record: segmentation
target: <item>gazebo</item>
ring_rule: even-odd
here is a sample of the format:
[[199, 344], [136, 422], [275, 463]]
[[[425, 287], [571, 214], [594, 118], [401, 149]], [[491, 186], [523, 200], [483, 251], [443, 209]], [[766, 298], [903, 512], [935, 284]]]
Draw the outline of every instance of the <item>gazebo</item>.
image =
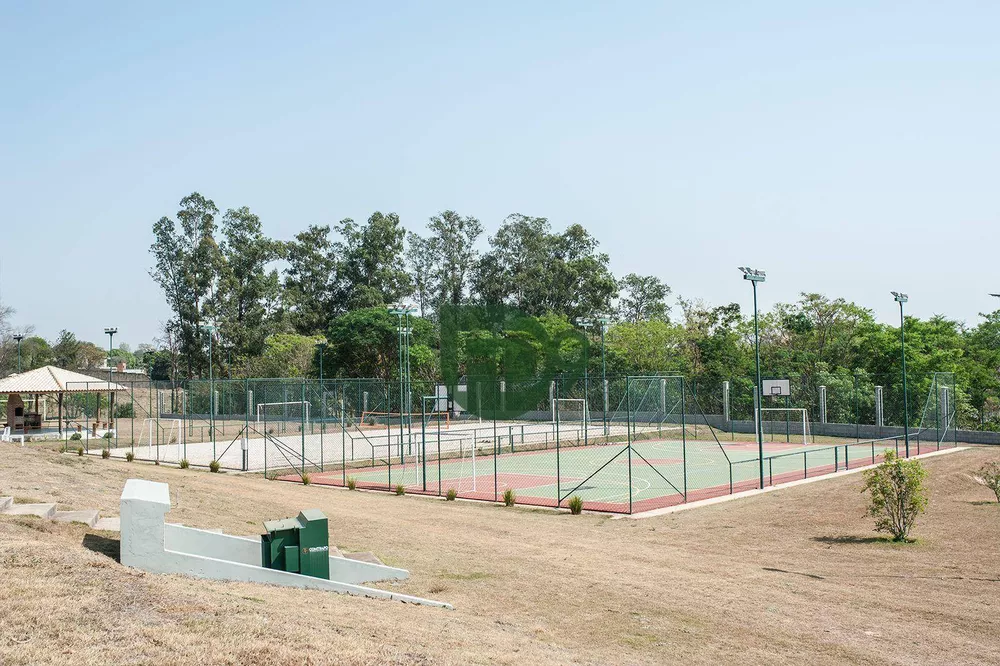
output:
[[[90, 376], [53, 366], [46, 366], [34, 370], [13, 374], [0, 380], [0, 395], [7, 394], [6, 425], [10, 427], [12, 433], [23, 432], [30, 428], [42, 428], [41, 415], [37, 413], [27, 413], [21, 395], [34, 396], [37, 410], [39, 396], [56, 395], [58, 404], [58, 430], [61, 438], [63, 431], [63, 398], [65, 394], [112, 393], [128, 390], [118, 384], [107, 381], [102, 381]], [[109, 400], [109, 418], [111, 407], [112, 401]], [[96, 419], [100, 420], [99, 410]]]

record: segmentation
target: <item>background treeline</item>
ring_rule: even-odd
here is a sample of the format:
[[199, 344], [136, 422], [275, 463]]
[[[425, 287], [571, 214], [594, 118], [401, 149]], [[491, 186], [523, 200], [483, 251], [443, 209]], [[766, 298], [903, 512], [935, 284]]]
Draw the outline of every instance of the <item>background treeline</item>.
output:
[[[385, 307], [402, 299], [415, 305], [411, 354], [412, 376], [432, 380], [440, 377], [437, 313], [442, 304], [507, 304], [533, 316], [552, 334], [574, 325], [578, 318], [606, 314], [612, 318], [605, 335], [608, 374], [675, 371], [713, 388], [725, 380], [748, 382], [753, 373], [752, 320], [736, 303], [716, 305], [676, 297], [658, 277], [633, 274], [614, 277], [596, 239], [579, 224], [558, 228], [545, 219], [513, 213], [503, 220], [484, 251], [478, 251], [484, 231], [480, 220], [448, 210], [429, 219], [422, 233], [407, 232], [395, 213], [374, 212], [367, 220], [310, 226], [286, 242], [266, 236], [259, 218], [246, 207], [220, 211], [213, 201], [195, 192], [182, 200], [176, 215], [155, 221], [151, 276], [161, 287], [172, 313], [155, 345], [117, 351], [133, 365], [145, 365], [155, 380], [208, 377], [208, 334], [212, 335], [215, 377], [297, 377], [318, 375], [317, 342], [325, 341], [324, 376], [396, 377], [397, 373], [397, 319]], [[767, 376], [807, 375], [829, 385], [890, 385], [900, 377], [898, 328], [877, 322], [869, 309], [838, 298], [803, 293], [796, 303], [779, 304], [762, 315], [762, 364]], [[936, 370], [956, 373], [962, 426], [1000, 429], [1000, 310], [984, 315], [975, 328], [941, 316], [906, 319], [908, 375], [914, 378], [914, 392], [927, 391], [926, 380]], [[101, 363], [106, 352], [65, 332], [53, 344], [34, 337], [22, 342], [22, 363], [33, 368], [45, 359], [67, 367]], [[600, 373], [600, 329], [589, 328], [591, 372]], [[13, 363], [10, 331], [5, 329], [0, 351], [0, 367], [6, 375]]]

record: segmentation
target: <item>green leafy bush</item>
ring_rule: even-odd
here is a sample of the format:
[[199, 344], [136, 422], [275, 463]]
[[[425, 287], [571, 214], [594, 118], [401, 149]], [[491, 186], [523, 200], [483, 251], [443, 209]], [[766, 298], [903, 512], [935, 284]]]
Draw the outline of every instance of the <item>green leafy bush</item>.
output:
[[188, 469], [189, 467], [189, 461], [185, 458], [180, 460], [179, 465], [180, 469]]
[[583, 502], [582, 498], [578, 495], [574, 495], [568, 500], [567, 504], [570, 510], [572, 515], [577, 515], [581, 514], [583, 507]]
[[446, 494], [446, 501], [454, 501], [457, 497], [457, 492], [454, 488], [450, 488]]
[[212, 460], [210, 463], [209, 468], [212, 473], [218, 473], [220, 470], [220, 464], [218, 460]]
[[84, 454], [84, 449], [82, 446], [77, 448], [77, 455], [82, 457]]
[[900, 459], [895, 452], [887, 449], [884, 455], [884, 461], [875, 468], [864, 472], [864, 486], [862, 492], [870, 493], [870, 501], [866, 514], [874, 518], [876, 531], [891, 534], [894, 541], [906, 541], [918, 515], [926, 509], [927, 501], [927, 492], [924, 484], [927, 474], [919, 460]]
[[114, 415], [115, 419], [129, 419], [134, 418], [134, 408], [131, 403], [115, 404]]
[[1000, 502], [1000, 464], [994, 461], [992, 461], [984, 465], [974, 477], [976, 481], [993, 491], [996, 497], [998, 502]]
[[102, 459], [106, 459], [110, 458], [110, 450], [107, 448], [103, 448], [101, 452], [101, 455]]
[[350, 490], [356, 490], [356, 479], [353, 477], [348, 477], [346, 482], [347, 484], [347, 488]]
[[133, 462], [134, 460], [134, 453], [130, 452], [127, 452], [125, 458], [127, 462]]
[[510, 507], [514, 505], [516, 500], [516, 495], [513, 489], [508, 488], [504, 491], [503, 496], [503, 502], [506, 507]]
[[78, 432], [76, 432], [71, 435], [69, 439], [73, 441], [78, 441], [82, 440], [82, 434]]
[[113, 439], [114, 435], [110, 430], [106, 432], [105, 433], [102, 437], [103, 438], [107, 440], [109, 440]]
[[398, 497], [399, 496], [405, 495], [406, 490], [404, 485], [402, 484], [397, 484], [395, 488], [395, 493]]
[[311, 481], [311, 475], [307, 472], [305, 472], [301, 474], [301, 480], [302, 484], [307, 486], [310, 485]]

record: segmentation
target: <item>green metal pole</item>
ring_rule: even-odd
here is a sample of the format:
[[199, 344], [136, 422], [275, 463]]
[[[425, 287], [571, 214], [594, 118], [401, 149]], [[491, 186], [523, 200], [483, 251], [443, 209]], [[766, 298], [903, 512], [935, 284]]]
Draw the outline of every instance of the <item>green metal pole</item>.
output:
[[323, 471], [324, 467], [324, 441], [325, 419], [326, 408], [325, 391], [323, 380], [323, 361], [324, 345], [320, 344], [319, 347], [320, 356], [319, 373], [319, 385], [321, 402], [320, 427], [320, 470]]
[[607, 438], [608, 434], [607, 411], [608, 413], [608, 388], [606, 376], [605, 338], [605, 322], [601, 322], [601, 346], [602, 368], [602, 388], [603, 410], [602, 409], [604, 437]]
[[212, 438], [213, 454], [213, 460], [216, 460], [216, 440], [214, 422], [214, 383], [212, 347], [213, 343], [212, 338], [212, 332], [210, 329], [209, 334], [209, 362], [210, 384], [209, 406], [210, 410], [210, 430]]
[[18, 335], [13, 337], [17, 342], [17, 363], [18, 373], [22, 372], [21, 359], [21, 342], [24, 336], [22, 335]]
[[421, 442], [422, 464], [422, 488], [425, 493], [427, 489], [426, 470], [426, 424], [424, 404], [425, 400], [424, 397], [421, 397]]
[[631, 514], [633, 510], [632, 466], [632, 442], [631, 419], [630, 382], [629, 377], [626, 377], [626, 407], [627, 429], [628, 465], [628, 494], [629, 500], [628, 513]]
[[900, 329], [902, 370], [904, 403], [904, 426], [905, 454], [907, 458], [910, 456], [909, 445], [909, 437], [908, 396], [906, 370], [905, 343], [904, 321], [903, 308], [903, 302], [899, 301], [900, 315]]
[[688, 492], [688, 473], [686, 455], [686, 398], [685, 381], [682, 376], [681, 381], [682, 396], [681, 407], [682, 443], [682, 455], [683, 475], [684, 501], [687, 502]]
[[754, 315], [755, 360], [756, 374], [756, 384], [754, 393], [755, 397], [756, 423], [756, 432], [759, 456], [759, 476], [760, 488], [764, 488], [764, 458], [761, 416], [760, 406], [761, 400], [761, 377], [759, 343], [759, 328], [757, 294], [757, 282], [751, 280], [753, 291]]

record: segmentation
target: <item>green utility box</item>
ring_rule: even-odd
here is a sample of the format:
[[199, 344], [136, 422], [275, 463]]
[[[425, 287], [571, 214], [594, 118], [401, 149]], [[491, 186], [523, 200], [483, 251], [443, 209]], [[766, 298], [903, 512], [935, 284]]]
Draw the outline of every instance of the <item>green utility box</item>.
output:
[[309, 509], [299, 513], [296, 518], [268, 521], [264, 522], [266, 533], [262, 535], [262, 566], [329, 580], [329, 543], [327, 517], [317, 509]]

